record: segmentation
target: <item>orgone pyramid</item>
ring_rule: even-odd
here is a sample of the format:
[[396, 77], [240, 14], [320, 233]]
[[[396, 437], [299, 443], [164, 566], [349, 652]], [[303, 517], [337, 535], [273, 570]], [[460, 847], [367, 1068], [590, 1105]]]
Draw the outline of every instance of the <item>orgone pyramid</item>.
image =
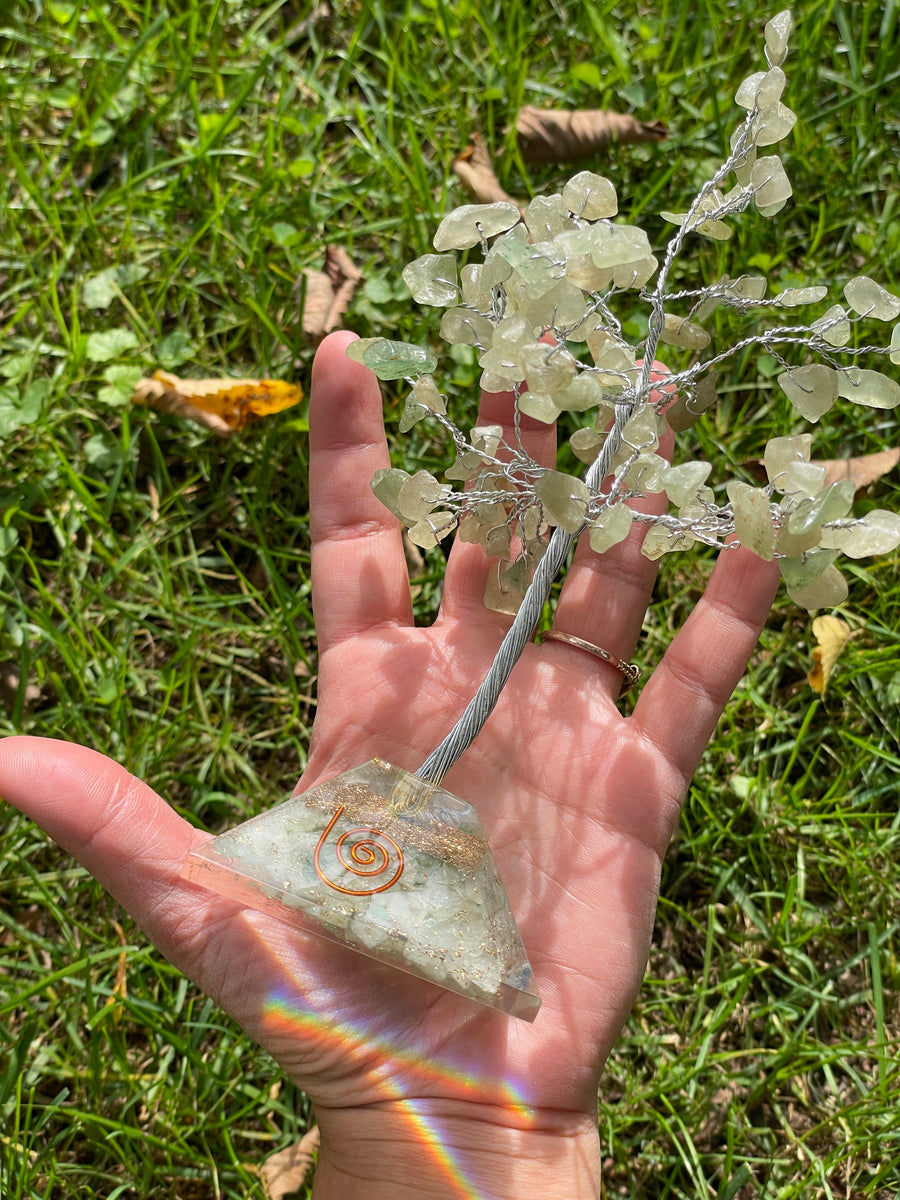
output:
[[375, 758], [216, 837], [187, 857], [182, 873], [192, 881], [273, 916], [301, 930], [321, 936], [483, 1004], [528, 1021], [535, 1019], [541, 1003], [529, 961], [475, 808], [457, 796]]

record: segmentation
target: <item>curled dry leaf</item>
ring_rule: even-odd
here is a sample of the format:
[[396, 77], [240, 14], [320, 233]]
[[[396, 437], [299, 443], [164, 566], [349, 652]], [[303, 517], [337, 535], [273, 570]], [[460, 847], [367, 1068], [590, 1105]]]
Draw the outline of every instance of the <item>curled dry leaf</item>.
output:
[[299, 1191], [315, 1162], [315, 1155], [320, 1143], [318, 1126], [314, 1126], [297, 1142], [270, 1156], [261, 1167], [260, 1173], [268, 1200], [281, 1200]]
[[229, 436], [241, 430], [250, 422], [294, 406], [302, 399], [303, 393], [300, 386], [273, 379], [183, 379], [160, 369], [152, 377], [139, 380], [135, 388], [133, 399], [135, 403], [148, 405], [159, 411], [186, 418], [223, 436]]
[[306, 288], [302, 319], [303, 330], [309, 336], [319, 340], [340, 325], [340, 320], [348, 308], [362, 275], [345, 250], [339, 247], [327, 247], [325, 255], [324, 271], [306, 270], [303, 274]]
[[831, 615], [816, 617], [812, 623], [812, 631], [817, 644], [812, 653], [813, 665], [807, 677], [811, 688], [824, 698], [830, 676], [836, 662], [852, 635], [850, 625], [841, 618]]
[[504, 190], [495, 173], [491, 156], [482, 138], [476, 133], [471, 146], [452, 162], [452, 168], [476, 203], [512, 202], [522, 209], [523, 205]]
[[[840, 480], [848, 479], [852, 480], [858, 493], [877, 481], [896, 467], [900, 461], [900, 446], [866, 455], [843, 459], [825, 460], [813, 460], [815, 465], [824, 467], [826, 471], [826, 484], [831, 484]], [[746, 470], [755, 478], [764, 483], [768, 482], [764, 464], [761, 460], [753, 460], [744, 464]]]
[[900, 463], [900, 446], [867, 455], [847, 459], [829, 460], [820, 460], [816, 464], [826, 468], [826, 480], [829, 484], [842, 479], [852, 479], [858, 492], [881, 478]]
[[[601, 110], [542, 110], [525, 105], [518, 113], [516, 130], [525, 160], [535, 164], [567, 163], [589, 157], [602, 147], [613, 141], [658, 141], [668, 134], [663, 125], [640, 122], [632, 116], [612, 113]], [[515, 203], [524, 212], [524, 203], [509, 195], [501, 185], [495, 172], [491, 156], [482, 138], [476, 133], [472, 142], [452, 163], [452, 167], [475, 202], [487, 204], [499, 202]]]
[[668, 135], [664, 124], [643, 122], [630, 115], [597, 110], [546, 110], [524, 105], [519, 111], [516, 121], [516, 131], [524, 161], [534, 164], [565, 163], [578, 162], [593, 155], [611, 142], [659, 142]]

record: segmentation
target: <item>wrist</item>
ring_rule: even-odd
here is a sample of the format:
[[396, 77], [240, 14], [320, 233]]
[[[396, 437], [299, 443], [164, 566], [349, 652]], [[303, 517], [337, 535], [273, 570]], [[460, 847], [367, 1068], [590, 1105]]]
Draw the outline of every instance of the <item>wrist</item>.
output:
[[317, 1111], [321, 1140], [313, 1190], [314, 1200], [344, 1200], [364, 1186], [367, 1200], [497, 1200], [519, 1200], [523, 1196], [553, 1196], [555, 1200], [589, 1200], [600, 1195], [599, 1137], [595, 1119], [584, 1114], [516, 1114], [515, 1120], [492, 1106], [471, 1102], [463, 1112], [458, 1102], [415, 1100], [357, 1109]]

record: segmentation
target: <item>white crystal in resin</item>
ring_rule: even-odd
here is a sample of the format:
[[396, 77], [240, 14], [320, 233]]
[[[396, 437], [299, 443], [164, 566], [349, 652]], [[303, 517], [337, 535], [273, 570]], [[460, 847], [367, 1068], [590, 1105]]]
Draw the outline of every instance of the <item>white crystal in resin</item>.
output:
[[531, 1022], [541, 1005], [529, 962], [474, 806], [447, 791], [375, 759], [288, 801], [211, 840], [188, 856], [182, 871], [188, 879], [270, 915], [305, 932], [312, 932], [487, 1006]]

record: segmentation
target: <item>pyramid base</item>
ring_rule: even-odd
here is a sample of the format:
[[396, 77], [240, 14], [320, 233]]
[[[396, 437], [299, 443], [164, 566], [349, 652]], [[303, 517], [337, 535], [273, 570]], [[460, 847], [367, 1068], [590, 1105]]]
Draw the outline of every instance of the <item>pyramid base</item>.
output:
[[475, 808], [451, 793], [375, 759], [284, 803], [211, 840], [188, 856], [181, 873], [193, 882], [273, 916], [305, 932], [311, 932], [487, 1006], [531, 1022], [541, 1005], [529, 962]]

